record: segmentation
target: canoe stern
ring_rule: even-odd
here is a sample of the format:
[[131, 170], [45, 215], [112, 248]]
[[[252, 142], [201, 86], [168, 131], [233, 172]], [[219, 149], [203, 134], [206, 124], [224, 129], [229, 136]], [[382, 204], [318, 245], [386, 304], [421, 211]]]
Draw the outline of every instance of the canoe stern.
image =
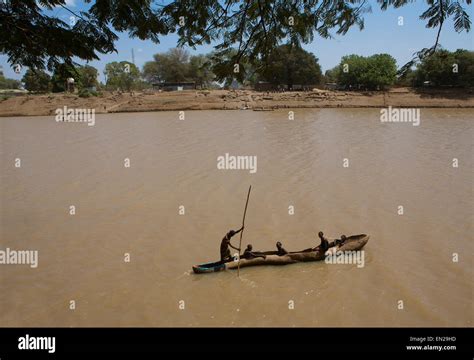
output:
[[201, 274], [217, 272], [222, 271], [226, 269], [226, 267], [225, 263], [209, 263], [211, 264], [207, 264], [197, 265], [193, 266], [193, 272], [197, 274]]

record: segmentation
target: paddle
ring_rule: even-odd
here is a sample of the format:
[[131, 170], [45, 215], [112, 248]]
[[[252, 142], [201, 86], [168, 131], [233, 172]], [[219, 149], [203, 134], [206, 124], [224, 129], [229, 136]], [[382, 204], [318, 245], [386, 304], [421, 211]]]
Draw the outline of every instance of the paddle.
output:
[[240, 233], [239, 251], [238, 268], [238, 278], [240, 275], [240, 256], [242, 239], [244, 228], [246, 213], [249, 200], [250, 193], [251, 189], [251, 184], [248, 191], [248, 193], [244, 211], [242, 225], [242, 230]]

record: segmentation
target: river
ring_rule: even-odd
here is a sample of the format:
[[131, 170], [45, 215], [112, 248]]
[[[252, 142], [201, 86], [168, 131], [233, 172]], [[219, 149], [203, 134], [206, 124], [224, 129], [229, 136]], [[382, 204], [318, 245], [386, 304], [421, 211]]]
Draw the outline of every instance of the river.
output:
[[[474, 128], [471, 109], [421, 109], [421, 124], [380, 122], [380, 109], [295, 109], [294, 120], [289, 120], [288, 111], [204, 111], [97, 114], [95, 124], [56, 122], [54, 116], [0, 118], [1, 141], [0, 146], [1, 166], [0, 249], [38, 250], [38, 267], [0, 264], [0, 326], [380, 326], [473, 326], [473, 142]], [[228, 230], [240, 228], [248, 187], [252, 186], [242, 244], [252, 243], [255, 250], [274, 250], [276, 240], [292, 251], [318, 245], [317, 232], [321, 230], [329, 237], [363, 233], [370, 235], [362, 268], [354, 264], [301, 263], [279, 267], [254, 267], [233, 271], [204, 275], [192, 274], [192, 265], [218, 259], [220, 241]], [[256, 171], [217, 168], [218, 156], [256, 156]], [[238, 245], [238, 235], [232, 243]]]

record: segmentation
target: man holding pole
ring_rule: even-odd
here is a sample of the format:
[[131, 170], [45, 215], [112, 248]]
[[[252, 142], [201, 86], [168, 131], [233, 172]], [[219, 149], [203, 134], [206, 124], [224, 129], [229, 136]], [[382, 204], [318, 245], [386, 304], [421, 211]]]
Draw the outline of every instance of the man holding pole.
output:
[[222, 240], [220, 248], [221, 260], [221, 262], [226, 262], [231, 260], [232, 258], [231, 252], [229, 248], [230, 247], [240, 252], [240, 249], [233, 246], [230, 241], [232, 237], [240, 232], [245, 228], [242, 225], [241, 229], [237, 230], [238, 231], [231, 230], [228, 232]]
[[[251, 185], [248, 191], [247, 198], [244, 211], [242, 223], [242, 226], [238, 231], [230, 230], [222, 240], [220, 248], [221, 260], [222, 263], [229, 262], [232, 258], [231, 253], [229, 247], [239, 251], [238, 264], [238, 277], [240, 274], [240, 260], [241, 256], [240, 254], [242, 243], [242, 236], [245, 225], [245, 220], [249, 198], [251, 189]], [[230, 243], [231, 237], [239, 233], [240, 233], [239, 247], [237, 248]]]

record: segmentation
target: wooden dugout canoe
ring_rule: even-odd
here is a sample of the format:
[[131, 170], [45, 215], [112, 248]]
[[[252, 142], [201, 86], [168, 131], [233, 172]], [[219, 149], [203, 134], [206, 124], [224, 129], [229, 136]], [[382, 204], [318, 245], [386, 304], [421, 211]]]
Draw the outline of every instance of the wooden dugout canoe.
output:
[[[370, 235], [364, 234], [348, 236], [343, 245], [334, 246], [324, 253], [321, 251], [309, 251], [291, 252], [288, 254], [281, 256], [277, 255], [276, 251], [260, 252], [256, 253], [266, 255], [266, 258], [240, 259], [240, 267], [258, 266], [265, 265], [284, 265], [301, 262], [306, 262], [319, 261], [323, 260], [328, 254], [332, 254], [336, 252], [354, 251], [361, 250], [367, 243]], [[238, 268], [238, 261], [232, 261], [224, 263], [220, 262], [216, 262], [203, 264], [193, 266], [193, 272], [199, 274], [216, 272], [226, 270], [233, 270]]]

